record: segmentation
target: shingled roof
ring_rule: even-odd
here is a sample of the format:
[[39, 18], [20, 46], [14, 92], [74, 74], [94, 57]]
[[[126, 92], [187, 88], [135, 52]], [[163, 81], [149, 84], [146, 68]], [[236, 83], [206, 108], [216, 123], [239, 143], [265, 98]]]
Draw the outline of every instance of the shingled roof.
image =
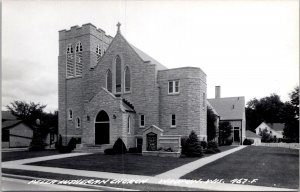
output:
[[285, 124], [281, 123], [266, 123], [270, 128], [276, 131], [283, 131], [283, 130], [285, 126]]
[[153, 58], [142, 51], [131, 44], [130, 45], [139, 56], [144, 62], [150, 62], [151, 64], [155, 64], [157, 66], [157, 70], [163, 70], [168, 68], [166, 67]]
[[225, 98], [220, 98], [212, 99], [208, 99], [209, 103], [210, 103], [220, 116], [220, 120], [242, 120], [244, 116], [245, 108], [245, 98], [243, 97], [227, 97]]
[[18, 119], [16, 116], [12, 115], [10, 111], [2, 111], [2, 121], [9, 120], [14, 120]]
[[246, 137], [249, 138], [262, 138], [260, 136], [249, 130], [246, 130]]

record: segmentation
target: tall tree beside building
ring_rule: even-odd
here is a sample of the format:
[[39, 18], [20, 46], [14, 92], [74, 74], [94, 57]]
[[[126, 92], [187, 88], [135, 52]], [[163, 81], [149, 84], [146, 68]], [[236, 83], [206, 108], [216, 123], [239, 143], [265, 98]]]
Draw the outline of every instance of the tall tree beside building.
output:
[[217, 119], [217, 115], [215, 115], [211, 108], [207, 107], [207, 140], [209, 141], [213, 140], [216, 136], [216, 129], [217, 131], [216, 123], [215, 123]]

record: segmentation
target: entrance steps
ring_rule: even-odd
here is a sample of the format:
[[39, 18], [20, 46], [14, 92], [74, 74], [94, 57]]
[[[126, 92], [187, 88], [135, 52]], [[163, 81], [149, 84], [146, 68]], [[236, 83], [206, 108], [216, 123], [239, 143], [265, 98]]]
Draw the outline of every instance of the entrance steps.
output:
[[78, 152], [95, 153], [104, 153], [104, 150], [110, 148], [114, 147], [113, 146], [113, 144], [105, 144], [99, 145], [83, 144], [77, 144], [75, 150], [74, 148], [74, 152]]

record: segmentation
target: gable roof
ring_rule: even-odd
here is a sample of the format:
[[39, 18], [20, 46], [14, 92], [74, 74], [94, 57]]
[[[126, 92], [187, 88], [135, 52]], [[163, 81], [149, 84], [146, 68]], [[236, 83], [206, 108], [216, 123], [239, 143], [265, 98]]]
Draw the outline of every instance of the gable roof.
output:
[[8, 120], [10, 121], [6, 121], [2, 122], [2, 129], [9, 128], [11, 128], [21, 123], [23, 121], [21, 120]]
[[2, 121], [5, 120], [14, 120], [19, 119], [17, 117], [10, 113], [12, 112], [9, 111], [2, 111]]
[[148, 62], [152, 64], [155, 64], [157, 66], [157, 70], [163, 70], [168, 68], [166, 67], [153, 58], [142, 51], [131, 44], [129, 44], [137, 54], [144, 62]]
[[207, 99], [207, 106], [212, 110], [215, 115], [220, 116], [214, 108]]
[[262, 138], [260, 136], [249, 130], [246, 130], [246, 137], [249, 138]]
[[212, 99], [208, 99], [209, 102], [217, 112], [220, 116], [220, 120], [241, 120], [244, 118], [245, 108], [245, 98], [243, 97], [227, 97], [225, 98], [220, 98]]
[[285, 124], [283, 123], [266, 123], [270, 128], [276, 131], [283, 131], [283, 130], [285, 126]]

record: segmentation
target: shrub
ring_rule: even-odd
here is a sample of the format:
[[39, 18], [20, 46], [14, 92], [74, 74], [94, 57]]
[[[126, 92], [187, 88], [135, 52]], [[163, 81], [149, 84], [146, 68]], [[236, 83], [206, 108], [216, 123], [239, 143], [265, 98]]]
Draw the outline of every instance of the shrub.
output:
[[125, 154], [127, 151], [126, 147], [124, 143], [121, 138], [118, 138], [116, 142], [114, 144], [113, 149], [116, 154]]
[[251, 145], [255, 142], [254, 141], [253, 139], [248, 139], [246, 138], [243, 143], [243, 145]]
[[205, 141], [201, 141], [200, 144], [203, 149], [206, 149], [207, 147], [207, 142]]
[[109, 148], [104, 150], [104, 154], [108, 155], [112, 155], [116, 154], [113, 148]]
[[189, 136], [184, 145], [182, 148], [182, 153], [187, 156], [190, 157], [201, 157], [203, 154], [202, 148], [200, 144], [199, 140], [195, 132], [193, 131], [192, 131]]
[[207, 154], [215, 154], [216, 152], [212, 149], [206, 149], [205, 152]]
[[207, 145], [207, 148], [211, 149], [218, 148], [218, 144], [214, 141], [209, 141]]
[[76, 148], [77, 140], [78, 139], [76, 139], [73, 137], [72, 137], [69, 142], [68, 145], [68, 146], [71, 151], [75, 149]]
[[136, 147], [132, 147], [134, 148], [129, 148], [128, 151], [128, 153], [139, 153], [143, 152]]

